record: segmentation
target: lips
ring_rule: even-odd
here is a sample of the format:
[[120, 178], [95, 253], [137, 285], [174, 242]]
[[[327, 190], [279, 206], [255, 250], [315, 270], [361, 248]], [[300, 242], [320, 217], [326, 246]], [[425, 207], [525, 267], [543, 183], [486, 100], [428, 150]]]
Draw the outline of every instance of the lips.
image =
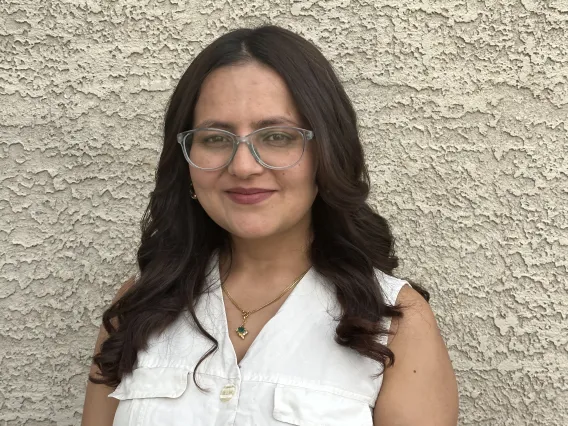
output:
[[274, 190], [265, 189], [261, 188], [233, 188], [226, 191], [230, 193], [249, 195], [261, 193], [272, 192], [274, 192]]
[[271, 197], [274, 192], [277, 191], [256, 188], [254, 189], [247, 189], [239, 188], [226, 191], [228, 197], [234, 202], [238, 204], [255, 204], [260, 203], [265, 200]]

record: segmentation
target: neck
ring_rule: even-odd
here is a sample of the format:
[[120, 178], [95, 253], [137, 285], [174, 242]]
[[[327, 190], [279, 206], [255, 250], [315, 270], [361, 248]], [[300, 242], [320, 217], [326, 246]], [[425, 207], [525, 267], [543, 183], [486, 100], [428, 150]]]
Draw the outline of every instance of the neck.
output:
[[251, 277], [272, 279], [276, 279], [280, 276], [299, 275], [306, 271], [311, 265], [309, 253], [312, 237], [312, 232], [309, 225], [283, 234], [272, 235], [261, 239], [245, 239], [232, 236], [231, 241], [231, 263], [227, 253], [221, 253], [220, 257], [222, 274], [229, 272], [231, 276]]

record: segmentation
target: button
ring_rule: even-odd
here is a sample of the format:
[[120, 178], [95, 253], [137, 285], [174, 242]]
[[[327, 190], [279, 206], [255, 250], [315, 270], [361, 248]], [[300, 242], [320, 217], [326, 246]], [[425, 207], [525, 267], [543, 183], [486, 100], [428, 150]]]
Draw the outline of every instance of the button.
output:
[[236, 386], [232, 384], [228, 384], [223, 387], [221, 391], [220, 396], [221, 401], [225, 402], [230, 400], [233, 397], [236, 392]]

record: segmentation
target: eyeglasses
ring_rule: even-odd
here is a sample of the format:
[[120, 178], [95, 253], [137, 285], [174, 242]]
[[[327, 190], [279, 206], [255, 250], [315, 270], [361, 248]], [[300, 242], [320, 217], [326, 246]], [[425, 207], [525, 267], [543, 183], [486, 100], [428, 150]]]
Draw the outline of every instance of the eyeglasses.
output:
[[240, 137], [228, 131], [214, 128], [199, 128], [182, 132], [177, 135], [177, 140], [181, 147], [185, 158], [191, 166], [204, 170], [217, 170], [227, 166], [233, 159], [240, 143], [246, 143], [251, 153], [257, 162], [266, 168], [279, 170], [289, 168], [298, 163], [303, 155], [307, 141], [313, 139], [314, 135], [312, 131], [294, 127], [267, 127], [256, 130], [245, 136]]

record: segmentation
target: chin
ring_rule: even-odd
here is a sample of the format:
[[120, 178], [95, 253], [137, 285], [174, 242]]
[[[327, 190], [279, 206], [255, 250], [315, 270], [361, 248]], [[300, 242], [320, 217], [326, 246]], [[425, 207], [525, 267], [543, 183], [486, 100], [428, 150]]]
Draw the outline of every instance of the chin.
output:
[[259, 218], [258, 220], [248, 220], [226, 223], [224, 227], [229, 233], [236, 237], [244, 239], [259, 239], [269, 237], [280, 232], [279, 224], [275, 222], [268, 222]]
[[237, 229], [230, 229], [228, 230], [233, 236], [244, 239], [260, 239], [269, 237], [277, 232], [272, 231], [274, 230], [263, 228], [264, 229], [253, 228], [249, 229], [243, 228]]

